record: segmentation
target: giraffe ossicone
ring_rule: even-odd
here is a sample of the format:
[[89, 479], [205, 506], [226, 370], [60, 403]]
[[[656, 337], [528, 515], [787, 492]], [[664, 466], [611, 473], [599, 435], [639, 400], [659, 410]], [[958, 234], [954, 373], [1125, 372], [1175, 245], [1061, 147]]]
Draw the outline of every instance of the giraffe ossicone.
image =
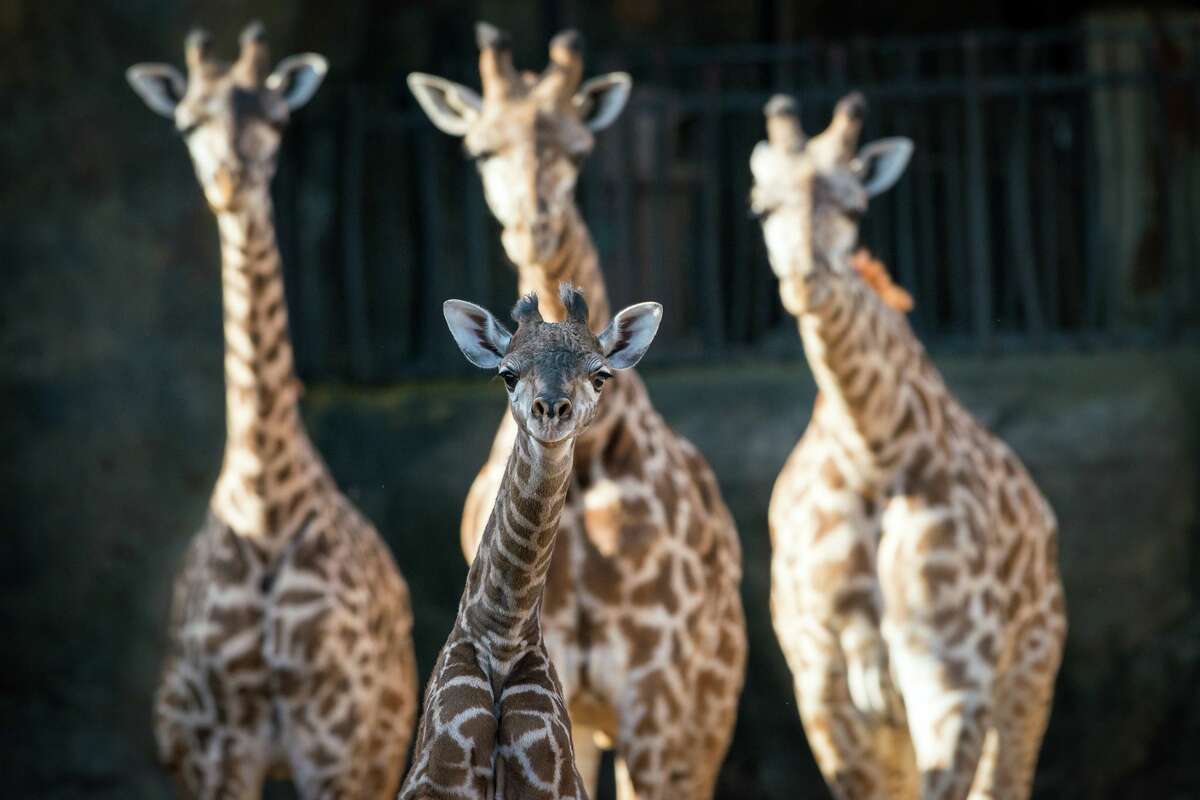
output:
[[904, 316], [912, 298], [893, 283], [880, 263], [861, 252], [852, 256], [868, 198], [890, 188], [904, 171], [913, 149], [908, 139], [885, 139], [857, 148], [866, 106], [861, 94], [841, 100], [828, 129], [811, 139], [802, 131], [796, 103], [775, 98], [765, 106], [767, 138], [752, 151], [752, 206], [759, 217], [783, 304], [795, 317], [820, 392], [808, 427], [777, 479], [770, 503], [773, 623], [794, 677], [801, 718], [817, 763], [836, 798], [905, 798], [1028, 797], [1066, 634], [1065, 606], [1057, 562], [1057, 525], [1053, 511], [1013, 452], [972, 418], [946, 386]]
[[540, 314], [536, 294], [520, 299], [512, 314], [519, 327], [511, 333], [483, 307], [453, 299], [443, 305], [447, 325], [464, 356], [479, 368], [495, 370], [504, 381], [511, 411], [519, 429], [476, 558], [471, 565], [453, 629], [437, 660], [428, 686], [411, 769], [400, 794], [401, 799], [522, 797], [531, 800], [585, 800], [588, 792], [576, 767], [569, 718], [560, 683], [543, 639], [540, 613], [545, 584], [572, 473], [575, 440], [594, 419], [614, 370], [629, 369], [639, 361], [656, 334], [662, 310], [657, 303], [641, 303], [623, 311], [598, 335], [589, 329], [586, 300], [566, 283], [559, 298], [569, 312], [561, 322], [546, 322]]
[[[746, 634], [740, 595], [742, 556], [736, 528], [709, 465], [691, 443], [672, 431], [655, 409], [639, 376], [632, 370], [610, 378], [594, 423], [575, 440], [574, 470], [560, 521], [561, 532], [550, 563], [542, 615], [545, 638], [571, 714], [577, 763], [588, 787], [596, 787], [601, 748], [614, 748], [620, 797], [710, 799], [732, 735], [745, 668]], [[548, 65], [541, 73], [519, 72], [513, 64], [509, 36], [485, 23], [477, 28], [481, 92], [442, 78], [414, 72], [407, 80], [422, 107], [441, 131], [463, 138], [465, 151], [477, 163], [489, 207], [502, 226], [502, 245], [517, 269], [519, 293], [534, 293], [545, 321], [565, 320], [570, 313], [557, 291], [563, 280], [581, 288], [593, 330], [604, 329], [612, 316], [597, 253], [574, 199], [577, 178], [599, 132], [614, 124], [629, 100], [633, 80], [623, 71], [585, 79], [581, 36], [567, 31], [550, 40]], [[512, 413], [505, 413], [487, 460], [468, 492], [460, 532], [464, 553], [474, 559], [520, 429]]]
[[297, 406], [301, 388], [295, 373], [269, 188], [285, 123], [314, 95], [327, 68], [323, 57], [313, 54], [290, 56], [271, 71], [263, 26], [254, 23], [243, 31], [237, 60], [227, 63], [214, 58], [211, 36], [196, 30], [186, 40], [187, 77], [168, 64], [138, 64], [127, 71], [129, 82], [152, 110], [173, 120], [187, 146], [208, 204], [216, 215], [221, 242], [225, 353], [226, 435], [224, 457], [204, 526], [194, 537], [173, 591], [169, 650], [155, 701], [155, 735], [161, 760], [174, 773], [185, 796], [257, 797], [267, 776], [290, 776], [301, 797], [392, 798], [398, 785], [415, 723], [417, 680], [408, 589], [379, 534], [339, 491], [306, 432]]

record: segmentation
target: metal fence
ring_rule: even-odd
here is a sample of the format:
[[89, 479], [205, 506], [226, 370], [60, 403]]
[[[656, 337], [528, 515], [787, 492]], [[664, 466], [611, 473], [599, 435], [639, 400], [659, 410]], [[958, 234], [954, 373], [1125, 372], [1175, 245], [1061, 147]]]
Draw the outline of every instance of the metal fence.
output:
[[[654, 353], [658, 361], [762, 352], [796, 335], [779, 306], [757, 223], [747, 213], [749, 153], [764, 134], [761, 106], [774, 90], [796, 93], [808, 131], [822, 130], [838, 97], [853, 87], [865, 91], [871, 107], [862, 141], [902, 133], [917, 142], [913, 163], [897, 187], [871, 204], [861, 236], [917, 299], [913, 324], [933, 347], [1042, 348], [1066, 341], [1168, 340], [1196, 330], [1200, 311], [1200, 23], [1152, 27], [1091, 27], [1020, 34], [1002, 33], [607, 53], [589, 58], [588, 73], [622, 68], [634, 74], [635, 92], [620, 122], [600, 135], [577, 192], [615, 304], [654, 297], [670, 309]], [[350, 92], [339, 115], [309, 125], [287, 148], [276, 189], [297, 347], [306, 376], [370, 382], [459, 370], [440, 318], [441, 300], [456, 295], [504, 309], [515, 298], [515, 273], [506, 261], [474, 167], [462, 154], [460, 142], [437, 131], [402, 92], [398, 75], [393, 108], [379, 108], [363, 88]], [[442, 74], [475, 85], [473, 53], [442, 66]]]

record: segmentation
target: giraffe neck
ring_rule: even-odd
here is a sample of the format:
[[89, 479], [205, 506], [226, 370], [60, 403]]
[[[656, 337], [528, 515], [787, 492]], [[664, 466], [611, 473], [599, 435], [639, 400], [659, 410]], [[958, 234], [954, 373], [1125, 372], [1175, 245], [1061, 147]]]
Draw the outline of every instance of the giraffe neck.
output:
[[941, 384], [904, 315], [886, 306], [875, 292], [855, 276], [826, 270], [812, 284], [809, 307], [799, 317], [799, 327], [806, 355], [820, 391], [820, 400], [813, 412], [818, 425], [845, 442], [849, 455], [867, 466], [879, 467], [894, 462], [896, 457], [920, 431], [928, 427], [931, 406], [923, 387], [916, 386], [915, 376], [924, 375]]
[[237, 210], [217, 214], [222, 254], [223, 315], [225, 348], [226, 438], [223, 464], [211, 502], [214, 513], [241, 535], [272, 538], [288, 534], [307, 511], [304, 496], [330, 483], [324, 467], [309, 442], [299, 415], [298, 400], [302, 387], [295, 374], [280, 259], [275, 236], [269, 194], [264, 190], [256, 202], [245, 203]]
[[559, 283], [568, 282], [582, 290], [589, 309], [589, 324], [594, 331], [608, 324], [611, 314], [607, 293], [598, 261], [598, 255], [588, 229], [577, 208], [573, 204], [567, 211], [565, 224], [558, 251], [543, 264], [518, 264], [520, 293], [537, 292], [540, 312], [545, 320], [551, 322], [563, 321], [564, 311], [559, 296]]
[[459, 612], [460, 624], [500, 662], [514, 658], [540, 639], [539, 615], [543, 590], [571, 474], [574, 448], [573, 438], [553, 446], [545, 446], [524, 431], [519, 431], [477, 554], [471, 566]]

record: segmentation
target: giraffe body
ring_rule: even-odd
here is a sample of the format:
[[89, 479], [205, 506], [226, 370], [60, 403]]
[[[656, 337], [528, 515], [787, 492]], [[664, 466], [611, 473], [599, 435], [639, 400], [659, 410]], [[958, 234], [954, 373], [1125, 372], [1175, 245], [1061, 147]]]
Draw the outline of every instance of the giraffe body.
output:
[[312, 55], [287, 58], [271, 76], [266, 75], [266, 46], [259, 26], [243, 33], [241, 57], [231, 66], [214, 61], [206, 35], [196, 33], [188, 38], [188, 80], [167, 65], [138, 65], [130, 70], [130, 81], [153, 109], [173, 118], [186, 139], [207, 200], [217, 216], [222, 252], [227, 424], [224, 459], [205, 524], [195, 536], [174, 587], [169, 650], [155, 703], [155, 732], [160, 755], [187, 796], [254, 798], [268, 775], [291, 777], [302, 797], [388, 797], [396, 790], [415, 722], [416, 667], [411, 636], [412, 617], [407, 587], [379, 535], [340, 492], [304, 429], [297, 406], [301, 387], [294, 373], [279, 254], [274, 235], [269, 187], [281, 130], [290, 112], [311, 97], [324, 71], [324, 60]]
[[575, 439], [593, 420], [612, 369], [632, 367], [652, 340], [662, 310], [654, 303], [625, 310], [598, 339], [590, 333], [584, 297], [563, 285], [566, 305], [574, 309], [561, 324], [543, 321], [535, 294], [519, 302], [514, 315], [520, 326], [512, 336], [486, 311], [458, 300], [447, 303], [447, 320], [464, 354], [479, 367], [498, 367], [507, 385], [518, 432], [467, 581], [456, 622], [430, 679], [412, 768], [400, 796], [402, 800], [442, 798], [587, 798], [587, 791], [575, 764], [570, 720], [554, 665], [542, 636], [542, 598], [573, 467]]
[[[772, 617], [795, 680], [797, 699], [811, 748], [833, 793], [840, 798], [1028, 798], [1067, 626], [1057, 563], [1057, 527], [1053, 511], [1011, 449], [976, 422], [951, 394], [903, 315], [880, 296], [891, 284], [872, 270], [854, 271], [848, 259], [867, 196], [887, 188], [900, 175], [909, 150], [881, 142], [853, 154], [863, 110], [859, 96], [841, 102], [830, 130], [808, 142], [791, 105], [778, 98], [768, 105], [768, 138], [753, 156], [754, 196], [784, 304], [797, 317], [806, 354], [821, 391], [810, 424], [776, 481], [769, 512], [772, 540]], [[891, 305], [909, 300], [890, 292]]]
[[[632, 371], [615, 376], [596, 421], [576, 441], [574, 468], [560, 524], [561, 532], [548, 573], [543, 618], [545, 641], [561, 682], [575, 731], [575, 748], [581, 773], [594, 790], [600, 748], [614, 747], [618, 757], [618, 793], [624, 798], [710, 798], [732, 734], [745, 667], [746, 633], [740, 597], [741, 553], [736, 528], [710, 468], [691, 443], [671, 430], [654, 409], [641, 379]], [[583, 70], [575, 33], [561, 34], [550, 43], [551, 64], [538, 80], [515, 75], [503, 36], [485, 28], [480, 40], [483, 95], [432, 76], [410, 75], [410, 84], [435, 123], [446, 132], [464, 136], [466, 148], [478, 161], [489, 205], [503, 226], [502, 244], [517, 267], [520, 291], [537, 293], [546, 319], [561, 319], [564, 312], [555, 293], [559, 280], [578, 285], [586, 296], [594, 327], [608, 322], [609, 306], [595, 248], [572, 197], [579, 164], [592, 147], [593, 134], [617, 117], [628, 93], [629, 76], [617, 74], [591, 79], [575, 91]], [[464, 554], [473, 559], [518, 430], [514, 419], [504, 416], [487, 461], [468, 492], [461, 529]]]

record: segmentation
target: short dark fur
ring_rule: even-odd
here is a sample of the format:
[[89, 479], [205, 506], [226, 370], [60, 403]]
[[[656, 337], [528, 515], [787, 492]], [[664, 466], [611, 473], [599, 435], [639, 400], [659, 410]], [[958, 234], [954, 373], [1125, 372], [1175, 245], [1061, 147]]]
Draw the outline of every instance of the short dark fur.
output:
[[538, 299], [536, 293], [531, 292], [521, 297], [514, 306], [511, 313], [512, 318], [519, 326], [533, 322], [541, 322], [543, 319], [540, 314]]
[[561, 283], [559, 290], [559, 296], [566, 312], [567, 318], [581, 325], [587, 326], [589, 317], [589, 310], [584, 296], [581, 290], [566, 283]]

